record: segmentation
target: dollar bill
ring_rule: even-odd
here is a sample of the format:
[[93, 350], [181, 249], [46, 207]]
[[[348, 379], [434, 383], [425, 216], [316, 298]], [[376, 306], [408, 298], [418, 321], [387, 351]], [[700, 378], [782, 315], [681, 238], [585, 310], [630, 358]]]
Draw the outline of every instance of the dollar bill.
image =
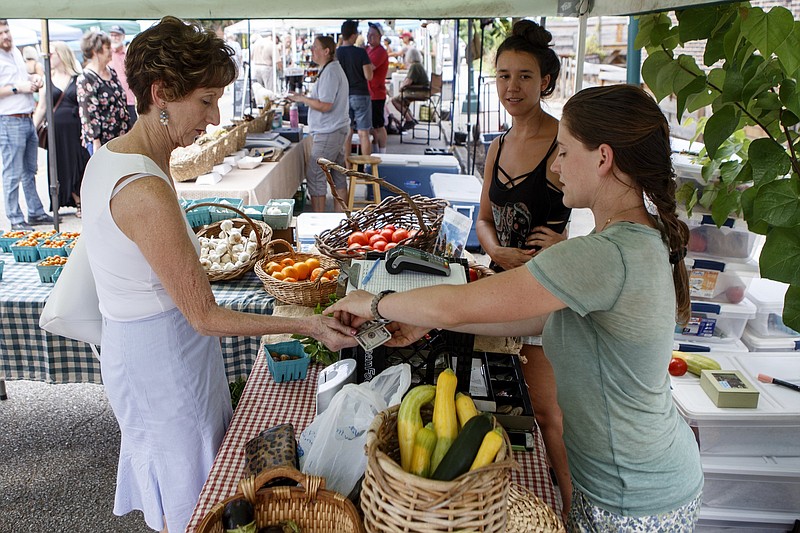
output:
[[364, 323], [360, 326], [356, 335], [357, 342], [362, 346], [365, 351], [371, 351], [388, 341], [392, 336], [385, 326], [379, 322], [373, 321]]

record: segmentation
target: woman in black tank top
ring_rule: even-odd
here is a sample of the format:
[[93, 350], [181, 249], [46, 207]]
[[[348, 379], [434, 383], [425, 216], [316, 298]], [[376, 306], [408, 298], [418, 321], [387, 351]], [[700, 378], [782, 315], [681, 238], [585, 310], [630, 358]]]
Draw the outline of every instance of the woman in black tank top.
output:
[[[483, 187], [476, 230], [482, 247], [492, 259], [491, 267], [497, 271], [512, 269], [525, 264], [536, 253], [565, 239], [571, 210], [564, 206], [560, 178], [549, 169], [555, 159], [558, 121], [541, 108], [541, 99], [553, 92], [560, 68], [559, 59], [549, 46], [551, 34], [532, 21], [521, 21], [514, 25], [512, 36], [505, 40], [498, 49], [496, 59], [496, 87], [501, 103], [513, 119], [512, 128], [492, 143], [486, 158]], [[553, 370], [541, 347], [524, 343], [520, 355], [523, 360], [523, 372], [550, 463], [553, 469], [565, 511], [571, 503], [571, 482], [564, 443], [562, 415], [557, 401], [555, 379]]]

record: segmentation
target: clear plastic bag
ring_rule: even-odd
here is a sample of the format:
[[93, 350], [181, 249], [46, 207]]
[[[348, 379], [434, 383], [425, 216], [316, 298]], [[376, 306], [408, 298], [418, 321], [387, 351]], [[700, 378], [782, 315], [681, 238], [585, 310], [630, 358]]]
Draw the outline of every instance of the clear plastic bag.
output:
[[376, 414], [399, 403], [411, 384], [410, 365], [405, 363], [388, 368], [367, 383], [345, 385], [333, 398], [327, 409], [320, 415], [301, 433], [299, 441], [300, 468], [302, 472], [326, 478], [326, 488], [348, 496], [365, 471], [367, 459], [365, 452], [366, 434]]

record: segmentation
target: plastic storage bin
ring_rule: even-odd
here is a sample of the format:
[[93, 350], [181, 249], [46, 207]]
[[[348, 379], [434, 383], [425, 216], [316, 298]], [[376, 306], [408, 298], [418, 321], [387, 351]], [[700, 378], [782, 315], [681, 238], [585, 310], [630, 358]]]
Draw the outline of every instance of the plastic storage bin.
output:
[[683, 213], [680, 218], [686, 222], [690, 231], [688, 250], [689, 257], [696, 258], [705, 258], [727, 262], [746, 262], [754, 257], [757, 250], [763, 243], [763, 236], [750, 232], [745, 221], [738, 219], [729, 218], [722, 227], [718, 228], [710, 215], [695, 212], [688, 219]]
[[704, 456], [702, 462], [705, 482], [703, 490], [702, 505], [713, 508], [787, 512], [800, 510], [800, 457], [730, 456]]
[[[434, 195], [431, 184], [431, 174], [438, 173], [458, 174], [462, 171], [457, 159], [451, 155], [387, 154], [374, 154], [382, 160], [379, 166], [379, 176], [385, 180], [411, 195], [419, 194], [424, 196], [433, 197]], [[390, 190], [381, 187], [382, 198], [395, 195]], [[367, 164], [365, 172], [370, 173], [372, 167]]]
[[748, 322], [748, 326], [756, 335], [764, 337], [800, 337], [800, 333], [784, 325], [782, 318], [785, 294], [789, 285], [767, 279], [759, 278], [752, 281], [748, 291], [748, 297], [757, 307], [756, 316]]
[[717, 352], [711, 355], [725, 369], [736, 369], [741, 371], [760, 393], [758, 407], [753, 409], [717, 408], [700, 386], [700, 381], [696, 376], [689, 374], [679, 377], [670, 377], [674, 402], [679, 412], [696, 431], [701, 455], [750, 456], [797, 456], [800, 431], [800, 402], [797, 392], [781, 386], [759, 382], [757, 378], [759, 373], [790, 380], [800, 378], [800, 358], [794, 354], [778, 353], [763, 353], [758, 355]]
[[480, 137], [481, 143], [487, 152], [489, 150], [490, 146], [494, 139], [500, 136], [506, 132], [500, 131], [502, 132], [490, 132], [482, 133]]
[[[702, 176], [702, 170], [703, 166], [695, 161], [696, 157], [686, 153], [672, 153], [672, 161], [677, 187], [681, 188], [684, 184], [688, 183], [694, 188], [698, 190], [698, 194], [702, 193], [708, 183]], [[711, 181], [717, 181], [719, 177], [719, 172], [715, 172], [715, 174], [711, 177]]]
[[[275, 382], [279, 383], [288, 381], [301, 380], [306, 378], [308, 367], [310, 360], [308, 355], [304, 351], [303, 345], [297, 341], [290, 341], [263, 345], [265, 357], [267, 358], [269, 371]], [[270, 352], [295, 356], [300, 358], [284, 361], [276, 361], [271, 357]]]
[[450, 202], [452, 208], [461, 213], [472, 218], [473, 222], [466, 245], [467, 249], [471, 251], [479, 250], [481, 246], [476, 234], [475, 225], [477, 221], [482, 187], [480, 180], [473, 175], [467, 174], [437, 173], [432, 173], [430, 178], [433, 193], [435, 197], [444, 199]]
[[797, 513], [783, 513], [763, 511], [746, 511], [730, 509], [719, 509], [702, 506], [699, 513], [699, 520], [695, 529], [695, 533], [784, 533], [792, 529]]
[[758, 276], [758, 266], [755, 262], [749, 263], [728, 263], [706, 259], [686, 259], [686, 264], [689, 276], [689, 290], [691, 299], [727, 303], [738, 303], [743, 300], [753, 279]]
[[752, 319], [745, 329], [742, 335], [742, 341], [751, 352], [791, 352], [800, 351], [800, 335], [794, 337], [782, 336], [762, 336], [753, 330], [751, 326]]
[[748, 320], [755, 317], [757, 308], [746, 298], [737, 304], [710, 302], [691, 302], [691, 320], [685, 327], [676, 326], [675, 339], [681, 342], [693, 342], [699, 338], [704, 342], [731, 342], [736, 339], [740, 339]]

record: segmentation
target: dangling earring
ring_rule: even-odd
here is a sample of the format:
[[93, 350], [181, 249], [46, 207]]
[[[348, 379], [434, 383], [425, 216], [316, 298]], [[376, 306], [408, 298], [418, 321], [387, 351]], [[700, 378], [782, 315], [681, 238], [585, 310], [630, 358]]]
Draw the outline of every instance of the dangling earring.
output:
[[168, 126], [169, 120], [169, 116], [166, 110], [162, 109], [159, 114], [159, 119], [160, 123], [165, 127]]

